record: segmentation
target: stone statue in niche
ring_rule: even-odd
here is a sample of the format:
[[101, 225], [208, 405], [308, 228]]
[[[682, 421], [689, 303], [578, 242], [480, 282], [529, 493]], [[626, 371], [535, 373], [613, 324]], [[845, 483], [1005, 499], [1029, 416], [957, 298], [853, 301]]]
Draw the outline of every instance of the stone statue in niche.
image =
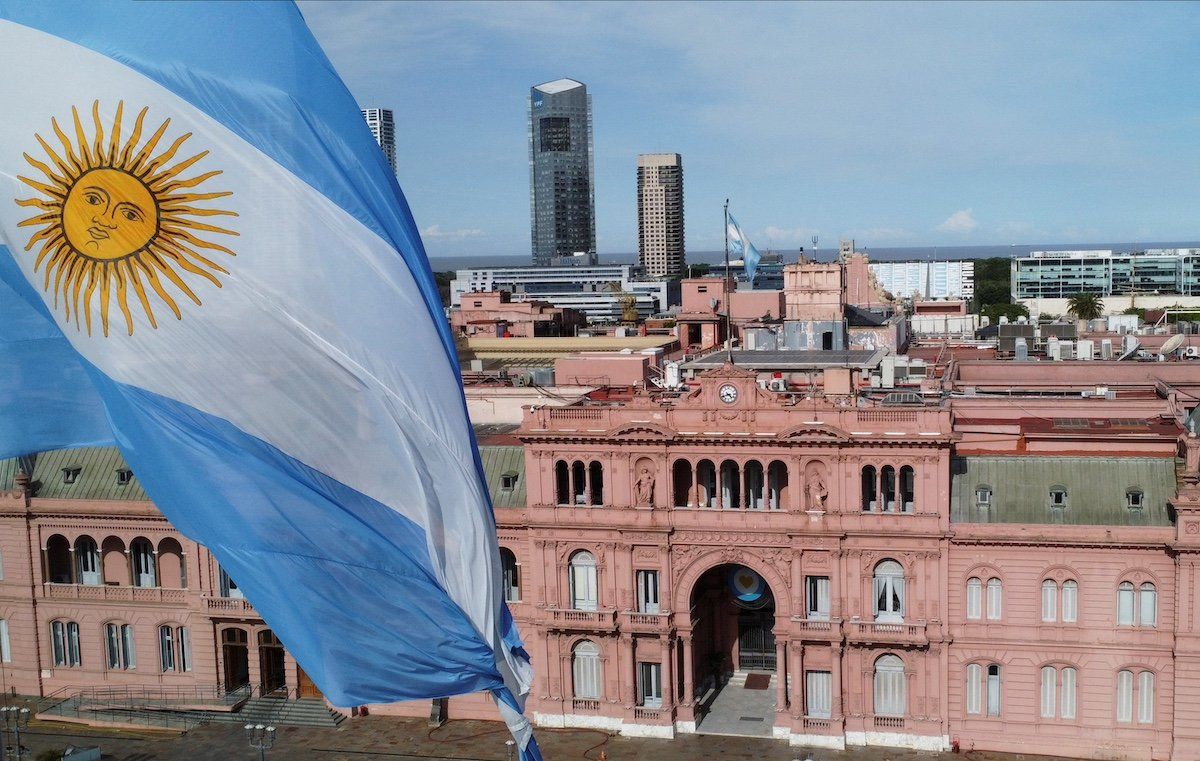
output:
[[824, 466], [820, 463], [811, 463], [806, 472], [805, 484], [806, 500], [805, 509], [809, 511], [824, 511], [829, 492], [824, 473]]
[[653, 506], [653, 502], [655, 479], [653, 472], [650, 466], [643, 462], [638, 465], [637, 479], [635, 485], [636, 506]]

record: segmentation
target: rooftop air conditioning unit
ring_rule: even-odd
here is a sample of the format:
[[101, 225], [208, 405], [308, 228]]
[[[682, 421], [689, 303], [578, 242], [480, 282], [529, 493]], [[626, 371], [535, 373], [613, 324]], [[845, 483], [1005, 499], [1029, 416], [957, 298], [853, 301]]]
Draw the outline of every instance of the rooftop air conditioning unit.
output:
[[1185, 348], [1184, 353], [1186, 357], [1192, 358], [1196, 358], [1200, 357], [1200, 346], [1196, 346], [1192, 345]]
[[771, 379], [769, 386], [769, 390], [777, 392], [783, 392], [787, 390], [786, 382], [782, 379]]

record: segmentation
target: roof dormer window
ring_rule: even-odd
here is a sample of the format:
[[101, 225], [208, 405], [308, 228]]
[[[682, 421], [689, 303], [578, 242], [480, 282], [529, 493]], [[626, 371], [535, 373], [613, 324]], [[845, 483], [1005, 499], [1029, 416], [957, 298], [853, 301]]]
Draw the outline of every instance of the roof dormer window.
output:
[[1129, 510], [1135, 511], [1139, 511], [1143, 509], [1145, 504], [1144, 491], [1134, 488], [1126, 491], [1126, 505]]
[[73, 467], [65, 467], [61, 469], [62, 475], [62, 482], [68, 485], [76, 483], [77, 479], [81, 472], [81, 468], [72, 466]]
[[117, 486], [127, 486], [132, 480], [133, 475], [132, 470], [126, 468], [116, 469], [116, 482]]

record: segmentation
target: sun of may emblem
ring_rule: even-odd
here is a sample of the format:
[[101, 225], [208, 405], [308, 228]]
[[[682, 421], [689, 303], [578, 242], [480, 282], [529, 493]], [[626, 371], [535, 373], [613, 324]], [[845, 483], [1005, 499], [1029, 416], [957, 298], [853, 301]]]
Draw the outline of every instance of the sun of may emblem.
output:
[[201, 185], [222, 172], [216, 170], [183, 176], [209, 153], [205, 151], [174, 161], [192, 133], [179, 136], [166, 149], [158, 150], [171, 119], [166, 119], [143, 141], [143, 129], [148, 109], [139, 112], [127, 139], [122, 143], [123, 102], [119, 102], [106, 139], [98, 102], [92, 103], [92, 136], [73, 106], [73, 139], [52, 118], [50, 124], [61, 150], [35, 134], [47, 161], [24, 154], [25, 160], [43, 176], [33, 179], [22, 176], [18, 179], [44, 196], [15, 200], [18, 205], [39, 211], [18, 226], [37, 228], [24, 249], [29, 252], [39, 245], [34, 270], [43, 273], [43, 291], [52, 292], [56, 310], [61, 302], [67, 319], [92, 334], [92, 300], [98, 296], [99, 324], [107, 337], [114, 300], [131, 336], [135, 327], [130, 305], [140, 305], [152, 327], [158, 327], [152, 304], [156, 298], [179, 319], [183, 318], [175, 298], [181, 293], [199, 306], [201, 300], [181, 275], [181, 271], [202, 277], [218, 288], [222, 286], [217, 275], [229, 273], [211, 257], [234, 256], [234, 251], [213, 241], [239, 233], [198, 219], [238, 215], [233, 211], [194, 205], [232, 196], [230, 192], [202, 192]]

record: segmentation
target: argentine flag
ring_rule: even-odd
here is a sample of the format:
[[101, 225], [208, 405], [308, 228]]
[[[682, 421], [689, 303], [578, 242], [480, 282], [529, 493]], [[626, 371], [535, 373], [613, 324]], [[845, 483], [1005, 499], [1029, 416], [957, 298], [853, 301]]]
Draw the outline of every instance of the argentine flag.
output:
[[755, 277], [757, 267], [761, 259], [761, 254], [752, 243], [732, 215], [728, 215], [727, 231], [730, 251], [742, 258], [748, 281], [752, 282]]
[[[115, 440], [152, 499], [176, 528], [209, 548], [333, 704], [345, 706], [492, 691], [527, 760], [540, 757], [522, 712], [533, 674], [502, 596], [494, 520], [463, 399], [454, 348], [418, 232], [400, 189], [346, 88], [291, 3], [0, 2], [0, 238], [1, 345], [25, 343], [30, 366], [0, 375], [0, 454]], [[45, 419], [33, 426], [17, 420], [14, 398]]]

